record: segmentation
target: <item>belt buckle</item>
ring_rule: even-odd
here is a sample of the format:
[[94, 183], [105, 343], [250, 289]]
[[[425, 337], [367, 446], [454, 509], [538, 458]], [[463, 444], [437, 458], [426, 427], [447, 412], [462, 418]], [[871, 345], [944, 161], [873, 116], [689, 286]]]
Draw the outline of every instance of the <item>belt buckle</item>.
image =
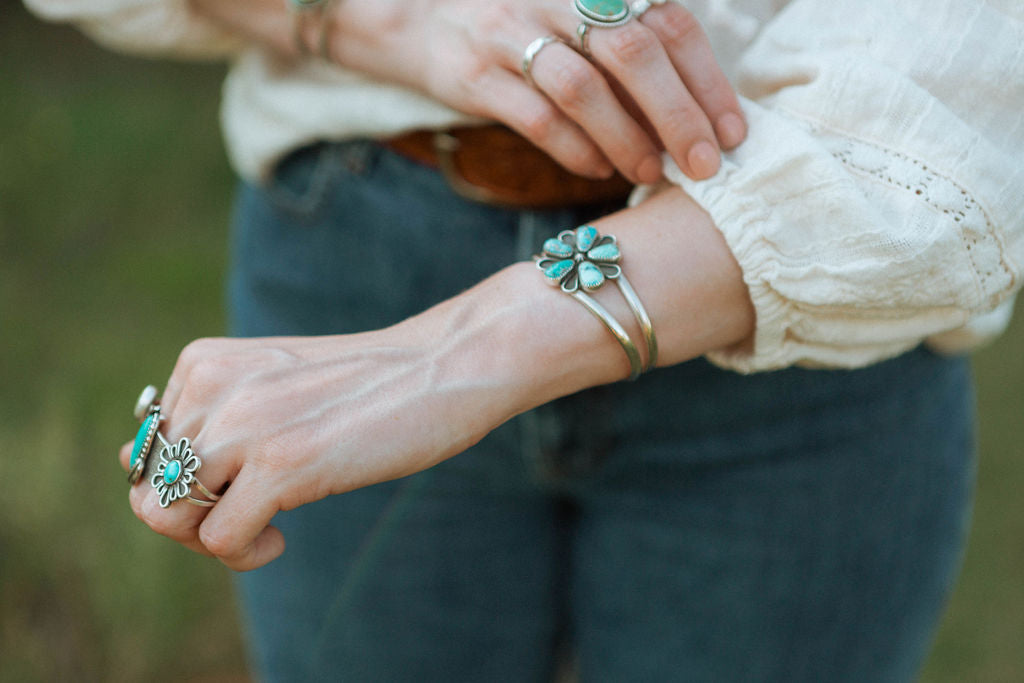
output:
[[436, 131], [432, 139], [438, 162], [438, 167], [446, 181], [455, 193], [466, 199], [492, 205], [509, 206], [509, 201], [498, 194], [486, 188], [475, 185], [464, 178], [459, 171], [455, 161], [455, 156], [461, 145], [459, 138], [447, 131]]

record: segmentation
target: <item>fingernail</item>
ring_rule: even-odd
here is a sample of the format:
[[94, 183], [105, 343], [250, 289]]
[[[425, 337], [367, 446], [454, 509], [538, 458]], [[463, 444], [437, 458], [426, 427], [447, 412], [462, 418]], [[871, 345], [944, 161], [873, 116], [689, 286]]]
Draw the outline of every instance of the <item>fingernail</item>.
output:
[[732, 112], [728, 112], [719, 117], [716, 126], [716, 131], [720, 142], [724, 148], [731, 149], [739, 145], [745, 137], [746, 133], [746, 127], [742, 119], [736, 114]]
[[659, 155], [653, 154], [644, 158], [637, 167], [636, 173], [640, 182], [650, 184], [658, 182], [661, 178], [662, 174], [662, 162]]
[[712, 177], [717, 171], [720, 164], [720, 160], [718, 152], [712, 144], [706, 141], [700, 141], [692, 146], [687, 156], [688, 163], [697, 180]]

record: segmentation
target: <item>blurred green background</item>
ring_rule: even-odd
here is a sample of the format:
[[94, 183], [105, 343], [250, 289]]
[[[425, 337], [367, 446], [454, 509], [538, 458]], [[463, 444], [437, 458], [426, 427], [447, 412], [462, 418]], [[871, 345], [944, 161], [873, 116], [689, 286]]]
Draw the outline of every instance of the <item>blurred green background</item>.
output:
[[[136, 432], [131, 410], [142, 385], [165, 382], [180, 349], [193, 338], [223, 333], [221, 294], [233, 177], [226, 163], [218, 129], [217, 105], [223, 66], [145, 61], [104, 52], [70, 28], [41, 24], [14, 2], [0, 2], [0, 484], [0, 681], [245, 681], [245, 665], [229, 575], [218, 563], [192, 554], [145, 529], [129, 512], [126, 483], [115, 459], [117, 448]], [[979, 394], [981, 460], [975, 522], [963, 572], [923, 678], [928, 683], [1024, 681], [1024, 495], [1024, 306], [1019, 313], [1011, 331], [975, 357]]]

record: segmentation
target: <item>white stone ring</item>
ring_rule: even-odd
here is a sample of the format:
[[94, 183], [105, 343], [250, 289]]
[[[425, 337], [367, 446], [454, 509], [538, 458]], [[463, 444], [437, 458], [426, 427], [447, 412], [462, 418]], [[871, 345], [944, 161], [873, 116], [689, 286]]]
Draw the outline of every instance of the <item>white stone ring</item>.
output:
[[630, 7], [632, 15], [639, 18], [649, 9], [653, 6], [666, 4], [667, 0], [635, 0], [631, 3]]
[[[220, 497], [211, 491], [199, 481], [196, 475], [202, 464], [200, 458], [196, 455], [188, 438], [182, 438], [176, 444], [169, 443], [159, 430], [159, 423], [163, 419], [157, 399], [157, 388], [151, 385], [143, 390], [136, 404], [135, 416], [142, 421], [134, 442], [129, 463], [129, 482], [133, 485], [138, 482], [146, 471], [154, 444], [158, 440], [162, 446], [150, 482], [158, 493], [160, 506], [167, 509], [175, 500], [183, 499], [191, 504], [203, 507], [212, 507]], [[191, 494], [193, 485], [205, 498], [198, 498]]]

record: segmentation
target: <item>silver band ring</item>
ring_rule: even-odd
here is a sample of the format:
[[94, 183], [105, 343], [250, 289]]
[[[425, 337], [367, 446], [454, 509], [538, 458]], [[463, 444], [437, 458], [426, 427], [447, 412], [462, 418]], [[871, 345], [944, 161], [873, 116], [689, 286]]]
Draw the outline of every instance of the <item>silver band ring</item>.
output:
[[585, 55], [589, 55], [590, 53], [588, 45], [588, 32], [590, 28], [590, 24], [582, 22], [577, 26], [577, 30], [576, 32], [579, 40], [580, 48], [580, 52]]
[[[170, 443], [157, 431], [157, 436], [163, 445], [155, 472], [150, 481], [159, 496], [159, 505], [165, 509], [177, 500], [183, 499], [192, 504], [203, 507], [212, 507], [220, 496], [212, 492], [199, 481], [195, 474], [201, 467], [201, 460], [194, 452], [189, 439], [185, 436], [175, 444]], [[191, 489], [192, 484], [205, 496], [210, 500], [193, 497]]]
[[532, 64], [536, 56], [544, 47], [553, 42], [561, 42], [557, 36], [551, 35], [547, 35], [538, 38], [531, 42], [524, 51], [521, 66], [522, 71], [525, 79], [528, 84], [536, 88], [537, 86], [531, 74]]

